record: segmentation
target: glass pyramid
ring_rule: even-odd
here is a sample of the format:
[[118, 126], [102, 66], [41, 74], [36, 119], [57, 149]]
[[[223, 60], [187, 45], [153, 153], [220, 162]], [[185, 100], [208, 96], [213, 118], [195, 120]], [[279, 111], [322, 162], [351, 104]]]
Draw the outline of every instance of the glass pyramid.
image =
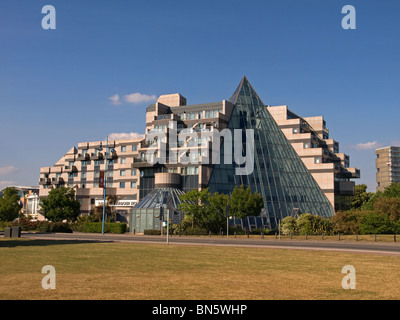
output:
[[[230, 194], [235, 186], [245, 185], [250, 187], [253, 192], [258, 191], [264, 198], [264, 206], [267, 217], [267, 223], [272, 229], [277, 225], [279, 220], [296, 212], [316, 214], [325, 217], [333, 216], [333, 210], [330, 203], [275, 121], [247, 79], [243, 78], [229, 101], [235, 105], [227, 129], [254, 129], [254, 169], [249, 175], [237, 175], [235, 169], [238, 165], [234, 163], [225, 165], [222, 160], [220, 164], [215, 164], [209, 182], [210, 191]], [[246, 152], [246, 142], [243, 137], [243, 144], [234, 146]], [[224, 158], [224, 147], [222, 142], [220, 150], [220, 160]]]
[[140, 208], [160, 208], [163, 204], [164, 198], [168, 199], [169, 204], [175, 209], [177, 209], [179, 204], [181, 203], [180, 196], [185, 194], [185, 192], [181, 190], [174, 188], [156, 188], [152, 192], [148, 194], [134, 207], [135, 209]]

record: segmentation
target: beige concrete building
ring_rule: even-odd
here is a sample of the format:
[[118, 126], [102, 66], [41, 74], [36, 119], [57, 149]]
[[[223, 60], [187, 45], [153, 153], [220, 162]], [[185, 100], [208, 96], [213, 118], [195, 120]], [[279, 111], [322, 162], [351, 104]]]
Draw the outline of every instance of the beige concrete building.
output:
[[131, 168], [135, 157], [138, 157], [142, 139], [126, 139], [124, 140], [118, 140], [108, 141], [107, 160], [107, 169], [106, 166], [106, 149], [107, 141], [83, 142], [72, 148], [51, 167], [43, 167], [40, 169], [39, 190], [39, 197], [42, 198], [47, 196], [50, 190], [61, 187], [70, 187], [75, 189], [76, 197], [81, 203], [81, 214], [88, 214], [94, 211], [95, 206], [103, 204], [103, 189], [99, 183], [101, 172], [105, 172], [106, 178], [107, 196], [112, 195], [118, 196], [118, 201], [113, 206], [114, 211], [123, 218], [128, 212], [138, 201], [137, 186], [139, 175], [138, 170]]
[[263, 214], [255, 219], [241, 222], [255, 227], [266, 226], [273, 229], [284, 216], [305, 212], [330, 218], [334, 213], [334, 209], [345, 207], [347, 196], [354, 194], [354, 182], [349, 180], [360, 176], [359, 169], [349, 168], [349, 156], [339, 152], [339, 144], [330, 138], [323, 117], [303, 118], [288, 110], [287, 106], [270, 107], [265, 105], [244, 76], [230, 99], [216, 102], [188, 105], [185, 97], [178, 93], [160, 96], [156, 102], [147, 107], [145, 135], [144, 139], [133, 139], [108, 141], [107, 166], [105, 157], [106, 141], [84, 142], [72, 148], [52, 166], [40, 168], [39, 197], [46, 197], [51, 189], [63, 186], [75, 188], [77, 198], [81, 203], [81, 214], [91, 214], [97, 206], [103, 204], [103, 189], [100, 184], [102, 172], [106, 172], [106, 195], [118, 196], [118, 202], [113, 206], [119, 220], [129, 222], [130, 231], [142, 232], [147, 229], [156, 229], [160, 227], [161, 208], [165, 205], [164, 199], [170, 199], [168, 210], [176, 209], [182, 194], [191, 190], [207, 188], [212, 192], [231, 194], [235, 186], [249, 186], [253, 192], [259, 192], [264, 200]]
[[349, 196], [353, 195], [355, 190], [355, 182], [349, 180], [355, 178], [360, 178], [360, 170], [355, 168], [350, 167], [350, 161], [349, 156], [339, 151], [339, 143], [333, 139], [329, 137], [329, 131], [326, 126], [323, 116], [307, 117], [302, 117], [289, 110], [285, 104], [281, 106], [268, 106], [267, 108], [291, 144], [331, 203], [335, 210], [345, 209], [348, 205], [349, 200]]
[[384, 188], [388, 186], [394, 182], [400, 182], [400, 147], [390, 146], [382, 148], [376, 149], [376, 173], [377, 191], [384, 191]]

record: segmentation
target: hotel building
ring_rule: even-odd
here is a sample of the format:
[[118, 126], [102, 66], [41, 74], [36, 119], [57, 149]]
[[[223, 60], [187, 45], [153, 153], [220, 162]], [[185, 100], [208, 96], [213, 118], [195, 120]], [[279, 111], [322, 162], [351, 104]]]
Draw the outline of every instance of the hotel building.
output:
[[323, 116], [309, 117], [302, 117], [289, 110], [287, 105], [282, 106], [268, 106], [269, 111], [297, 153], [332, 205], [335, 210], [345, 210], [349, 209], [350, 203], [350, 196], [354, 195], [355, 189], [355, 182], [349, 179], [360, 178], [360, 170], [356, 168], [350, 167], [350, 160], [349, 155], [339, 152], [339, 143], [329, 137], [329, 131]]
[[[211, 192], [230, 194], [235, 186], [246, 185], [264, 197], [263, 223], [270, 228], [276, 226], [280, 219], [301, 211], [328, 217], [334, 214], [335, 196], [353, 195], [354, 185], [349, 179], [359, 176], [359, 170], [349, 168], [348, 156], [338, 152], [338, 143], [326, 136], [326, 131], [320, 118], [302, 118], [294, 114], [285, 107], [267, 107], [261, 100], [245, 76], [230, 99], [217, 102], [188, 105], [185, 97], [178, 93], [160, 96], [157, 101], [146, 108], [146, 130], [144, 139], [108, 141], [107, 168], [105, 161], [106, 141], [80, 143], [77, 148], [73, 147], [52, 167], [40, 168], [40, 197], [46, 197], [50, 189], [62, 186], [73, 187], [80, 202], [82, 214], [92, 213], [96, 205], [102, 204], [103, 190], [98, 183], [102, 171], [106, 171], [106, 194], [118, 196], [119, 200], [114, 206], [122, 221], [129, 220], [130, 231], [142, 232], [146, 229], [159, 229], [160, 207], [167, 203], [168, 210], [176, 208], [180, 202], [179, 195], [193, 189], [209, 188]], [[306, 140], [311, 144], [306, 147]]]

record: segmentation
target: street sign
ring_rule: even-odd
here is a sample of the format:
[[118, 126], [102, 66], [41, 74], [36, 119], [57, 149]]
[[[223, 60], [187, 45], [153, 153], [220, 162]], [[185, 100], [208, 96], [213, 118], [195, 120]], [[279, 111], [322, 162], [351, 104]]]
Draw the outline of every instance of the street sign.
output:
[[182, 212], [179, 210], [175, 210], [172, 212], [171, 219], [171, 224], [181, 224], [182, 220]]

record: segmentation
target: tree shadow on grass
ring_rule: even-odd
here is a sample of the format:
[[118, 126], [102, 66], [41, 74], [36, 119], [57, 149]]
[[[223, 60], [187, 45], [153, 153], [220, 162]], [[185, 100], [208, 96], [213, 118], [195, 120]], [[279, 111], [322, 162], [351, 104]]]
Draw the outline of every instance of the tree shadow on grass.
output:
[[9, 248], [18, 247], [25, 246], [23, 247], [36, 246], [44, 246], [72, 244], [78, 244], [99, 243], [111, 243], [114, 241], [94, 240], [56, 240], [38, 239], [16, 238], [0, 238], [0, 248]]

